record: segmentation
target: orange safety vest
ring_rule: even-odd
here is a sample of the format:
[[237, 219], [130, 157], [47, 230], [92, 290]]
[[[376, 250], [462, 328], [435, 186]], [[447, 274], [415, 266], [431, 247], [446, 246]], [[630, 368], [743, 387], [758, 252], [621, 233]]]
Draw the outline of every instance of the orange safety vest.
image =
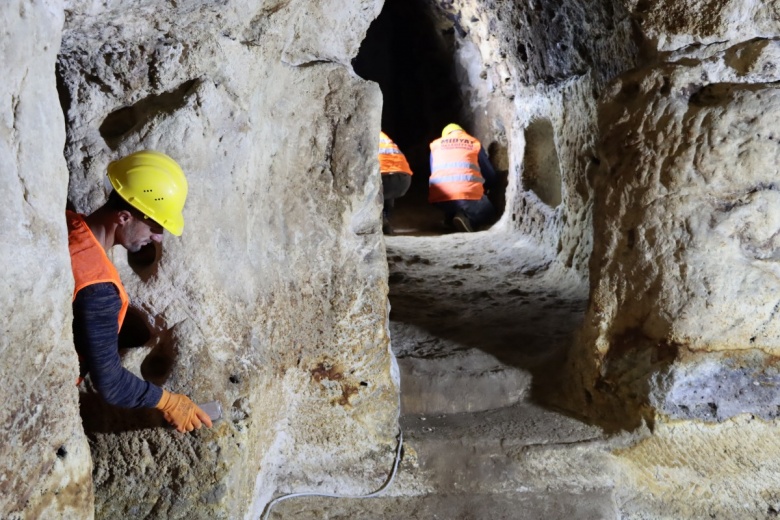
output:
[[480, 200], [484, 193], [483, 184], [485, 182], [480, 170], [478, 157], [481, 145], [477, 139], [462, 131], [457, 130], [441, 138], [437, 139], [430, 144], [431, 156], [431, 175], [429, 179], [429, 202], [433, 203], [457, 200]]
[[402, 173], [412, 175], [412, 171], [404, 155], [397, 146], [385, 133], [380, 131], [379, 156], [378, 154], [381, 174]]
[[73, 294], [73, 300], [75, 300], [77, 292], [83, 288], [92, 284], [108, 282], [112, 283], [117, 287], [121, 302], [121, 306], [118, 318], [118, 324], [121, 329], [129, 304], [129, 299], [115, 266], [111, 262], [103, 249], [87, 225], [82, 215], [66, 210], [66, 216], [68, 232], [69, 251], [71, 258], [72, 270], [75, 283]]

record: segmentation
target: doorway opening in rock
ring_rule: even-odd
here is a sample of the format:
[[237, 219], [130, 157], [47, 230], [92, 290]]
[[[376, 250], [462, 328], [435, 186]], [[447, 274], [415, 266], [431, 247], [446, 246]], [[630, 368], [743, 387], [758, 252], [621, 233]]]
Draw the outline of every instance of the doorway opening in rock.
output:
[[[444, 225], [443, 212], [428, 203], [429, 155], [429, 143], [441, 136], [442, 129], [449, 123], [459, 123], [469, 132], [469, 122], [474, 119], [467, 111], [462, 95], [465, 86], [459, 85], [455, 59], [456, 39], [455, 28], [448, 24], [439, 23], [430, 3], [423, 0], [387, 0], [380, 14], [370, 27], [353, 64], [354, 71], [363, 78], [378, 83], [383, 95], [382, 128], [405, 155], [414, 174], [408, 193], [396, 200], [391, 220], [395, 234], [408, 235], [439, 235], [453, 231]], [[497, 219], [503, 211], [505, 182], [499, 182], [499, 188], [489, 195], [497, 209]], [[497, 150], [493, 143], [482, 141], [486, 152], [492, 153]]]

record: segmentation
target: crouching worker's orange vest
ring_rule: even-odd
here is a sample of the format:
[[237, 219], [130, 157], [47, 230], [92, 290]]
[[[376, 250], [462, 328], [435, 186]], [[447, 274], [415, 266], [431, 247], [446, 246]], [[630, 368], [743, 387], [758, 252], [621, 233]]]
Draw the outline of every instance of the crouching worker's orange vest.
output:
[[385, 133], [380, 131], [379, 154], [378, 156], [380, 165], [380, 170], [381, 174], [402, 173], [412, 175], [412, 171], [404, 155], [397, 146]]
[[456, 130], [444, 137], [437, 139], [430, 144], [431, 156], [431, 175], [429, 181], [429, 202], [433, 203], [457, 200], [480, 200], [484, 193], [484, 179], [481, 174], [478, 157], [481, 145], [478, 140], [461, 130]]

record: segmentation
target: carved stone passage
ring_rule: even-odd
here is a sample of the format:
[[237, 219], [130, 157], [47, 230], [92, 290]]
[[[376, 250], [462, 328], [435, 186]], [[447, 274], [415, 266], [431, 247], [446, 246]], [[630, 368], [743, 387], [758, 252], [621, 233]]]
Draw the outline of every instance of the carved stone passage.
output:
[[[540, 510], [538, 517], [651, 518], [771, 518], [780, 512], [780, 319], [780, 58], [778, 2], [723, 0], [358, 0], [176, 0], [6, 0], [0, 7], [0, 161], [0, 242], [5, 254], [0, 295], [0, 518], [255, 519], [273, 496], [302, 490], [359, 495], [379, 488], [393, 464], [399, 422], [398, 369], [390, 350], [389, 321], [405, 373], [408, 444], [391, 497], [326, 510], [331, 518], [400, 518], [399, 509], [446, 518], [506, 516]], [[92, 212], [106, 200], [105, 171], [109, 161], [142, 148], [162, 150], [180, 162], [190, 182], [183, 235], [135, 253], [111, 252], [134, 304], [119, 346], [127, 369], [200, 403], [218, 400], [225, 416], [209, 431], [177, 436], [154, 410], [120, 410], [109, 406], [86, 385], [78, 393], [71, 330], [72, 287], [63, 209]], [[491, 232], [450, 237], [382, 237], [376, 150], [382, 103], [395, 115], [386, 120], [416, 168], [426, 169], [429, 142], [456, 118], [478, 136], [506, 179], [505, 210]], [[360, 45], [385, 2], [389, 10], [354, 68], [371, 72], [387, 94], [351, 70]], [[387, 243], [400, 304], [389, 318]], [[287, 510], [320, 519], [326, 508], [312, 500], [310, 516], [296, 503]], [[425, 175], [414, 177], [420, 191], [427, 187]]]

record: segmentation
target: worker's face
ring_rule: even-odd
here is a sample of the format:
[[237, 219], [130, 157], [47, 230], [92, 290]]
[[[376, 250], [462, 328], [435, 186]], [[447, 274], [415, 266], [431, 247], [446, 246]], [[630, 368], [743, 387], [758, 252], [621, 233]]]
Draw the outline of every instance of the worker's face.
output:
[[120, 227], [120, 232], [118, 233], [119, 243], [131, 253], [137, 252], [143, 247], [153, 242], [162, 242], [164, 229], [152, 219], [144, 218], [127, 212], [124, 222]]

